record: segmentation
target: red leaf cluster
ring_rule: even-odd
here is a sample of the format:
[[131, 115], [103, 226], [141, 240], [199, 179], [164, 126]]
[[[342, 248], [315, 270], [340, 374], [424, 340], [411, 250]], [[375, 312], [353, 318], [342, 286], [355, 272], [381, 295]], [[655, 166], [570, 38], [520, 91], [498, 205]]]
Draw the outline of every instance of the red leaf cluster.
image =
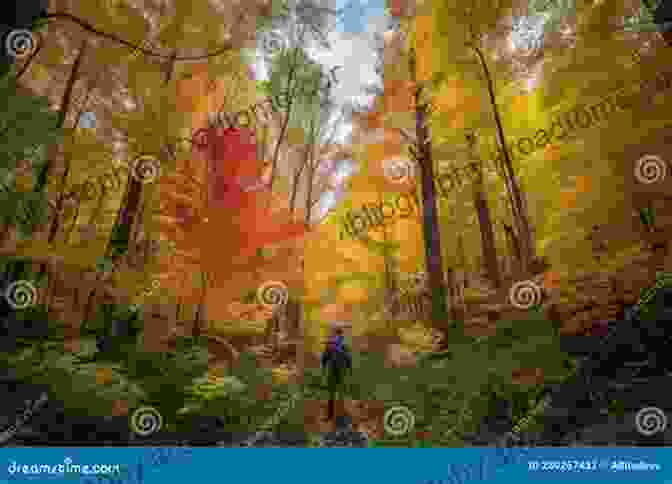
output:
[[[206, 163], [208, 176], [208, 196], [204, 215], [198, 227], [191, 226], [207, 263], [210, 257], [222, 258], [224, 241], [220, 237], [225, 238], [228, 248], [234, 242], [237, 246], [236, 253], [228, 255], [246, 256], [253, 255], [258, 248], [286, 240], [303, 234], [307, 228], [305, 224], [291, 221], [288, 216], [284, 217], [272, 212], [273, 201], [270, 190], [266, 189], [262, 182], [263, 163], [257, 159], [257, 148], [253, 131], [245, 128], [236, 129], [216, 127], [201, 129], [193, 137], [193, 157]], [[185, 222], [193, 224], [193, 220], [187, 221], [190, 217], [186, 217]]]

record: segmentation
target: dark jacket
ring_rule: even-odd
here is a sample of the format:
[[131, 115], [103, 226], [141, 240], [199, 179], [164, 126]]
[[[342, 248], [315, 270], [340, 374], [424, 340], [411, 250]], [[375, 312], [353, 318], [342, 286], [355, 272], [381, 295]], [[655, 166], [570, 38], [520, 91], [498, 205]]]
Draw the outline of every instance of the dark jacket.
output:
[[333, 341], [328, 344], [327, 348], [323, 353], [321, 359], [321, 366], [325, 369], [329, 366], [338, 373], [345, 369], [352, 369], [352, 359], [349, 348], [341, 341]]

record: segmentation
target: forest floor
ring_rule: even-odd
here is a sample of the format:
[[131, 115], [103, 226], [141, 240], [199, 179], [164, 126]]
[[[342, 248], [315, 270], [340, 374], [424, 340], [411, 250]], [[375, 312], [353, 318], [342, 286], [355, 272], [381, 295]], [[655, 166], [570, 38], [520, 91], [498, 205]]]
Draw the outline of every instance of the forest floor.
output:
[[[532, 279], [543, 291], [542, 307], [547, 318], [559, 322], [561, 336], [588, 341], [600, 324], [609, 321], [623, 321], [625, 309], [636, 303], [642, 292], [654, 285], [656, 273], [662, 271], [672, 272], [672, 260], [666, 253], [641, 246], [615, 255], [601, 264], [601, 270], [588, 270], [572, 274], [553, 273], [550, 269]], [[636, 392], [641, 398], [629, 399], [619, 411], [613, 412], [603, 403], [594, 403], [595, 411], [580, 423], [572, 438], [574, 443], [604, 441], [621, 445], [640, 441], [632, 423], [638, 408], [654, 403], [661, 408], [668, 408], [666, 402], [653, 397], [660, 391], [648, 387], [661, 388], [661, 378], [670, 378], [665, 375], [652, 376], [648, 379], [614, 378], [610, 385], [628, 389], [636, 388]], [[371, 441], [385, 440], [384, 415], [389, 403], [382, 400], [362, 400], [349, 396], [336, 402], [336, 418], [327, 421], [327, 391], [318, 391], [301, 399], [303, 428], [306, 433], [313, 436], [327, 436], [333, 434], [346, 416], [352, 431], [364, 433]], [[472, 285], [466, 298], [465, 328], [472, 334], [490, 335], [502, 320], [514, 320], [522, 313], [507, 301], [502, 291], [495, 291], [478, 281]], [[535, 368], [522, 368], [511, 379], [525, 385], [544, 385], [544, 375], [537, 372]], [[46, 438], [38, 422], [19, 433], [12, 445]], [[270, 369], [287, 373], [290, 378], [295, 371], [294, 361], [273, 362]], [[425, 440], [424, 432], [416, 429], [408, 436], [413, 440]], [[660, 438], [672, 443], [669, 429]], [[381, 347], [372, 351], [385, 353], [389, 348]], [[355, 358], [360, 356], [355, 348]]]

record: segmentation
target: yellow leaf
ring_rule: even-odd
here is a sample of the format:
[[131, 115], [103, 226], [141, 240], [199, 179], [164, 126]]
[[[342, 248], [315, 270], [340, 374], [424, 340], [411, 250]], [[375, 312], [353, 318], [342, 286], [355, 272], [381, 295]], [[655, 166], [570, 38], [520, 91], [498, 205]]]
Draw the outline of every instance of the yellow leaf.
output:
[[34, 180], [32, 173], [28, 172], [26, 173], [17, 173], [15, 178], [16, 188], [17, 191], [26, 193], [33, 190]]
[[115, 373], [113, 369], [108, 367], [101, 367], [96, 369], [96, 383], [102, 386], [107, 385], [113, 382], [114, 380]]

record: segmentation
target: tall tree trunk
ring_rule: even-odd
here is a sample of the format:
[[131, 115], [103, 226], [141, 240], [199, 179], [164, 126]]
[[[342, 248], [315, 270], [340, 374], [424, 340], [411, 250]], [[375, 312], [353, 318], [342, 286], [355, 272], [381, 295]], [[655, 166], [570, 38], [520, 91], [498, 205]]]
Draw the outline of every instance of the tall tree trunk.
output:
[[461, 232], [458, 236], [457, 247], [461, 270], [463, 274], [463, 284], [465, 288], [468, 287], [468, 269], [466, 260], [466, 256], [464, 248], [464, 236]]
[[[108, 255], [116, 256], [120, 254], [111, 254], [114, 245], [117, 244], [128, 246], [131, 240], [142, 198], [142, 190], [143, 184], [131, 176], [133, 167], [132, 164], [129, 168], [129, 175], [126, 193], [115, 223], [115, 227], [107, 249]], [[173, 77], [177, 50], [175, 49], [164, 66], [164, 74], [163, 85], [166, 87]]]
[[[84, 40], [72, 67], [61, 102], [57, 124], [58, 128], [64, 127], [72, 100], [73, 88], [79, 77], [81, 64], [85, 53], [87, 49], [87, 40]], [[34, 191], [39, 194], [45, 187], [47, 183], [49, 174], [53, 165], [53, 159], [48, 159], [38, 176]]]
[[[415, 149], [416, 160], [420, 168], [422, 194], [424, 242], [427, 273], [432, 300], [432, 324], [437, 330], [446, 336], [443, 340], [448, 341], [447, 335], [451, 330], [448, 320], [447, 296], [444, 281], [440, 233], [438, 219], [437, 203], [434, 179], [435, 178], [428, 122], [429, 106], [421, 101], [422, 87], [416, 85], [414, 96], [415, 104], [416, 124], [415, 128], [417, 141]], [[415, 52], [411, 51], [409, 70], [415, 82]], [[455, 328], [457, 333], [463, 333], [462, 328]], [[453, 315], [453, 324], [458, 324], [455, 315]]]
[[299, 335], [298, 332], [300, 328], [300, 319], [302, 310], [301, 303], [299, 299], [292, 299], [290, 298], [287, 303], [285, 310], [286, 322], [286, 327], [289, 337], [293, 339]]
[[290, 69], [288, 76], [288, 86], [292, 86], [292, 90], [288, 89], [288, 93], [285, 100], [287, 105], [285, 107], [287, 111], [281, 125], [281, 128], [278, 139], [275, 145], [272, 161], [270, 178], [268, 188], [272, 190], [276, 175], [278, 161], [281, 147], [285, 139], [291, 115], [292, 106], [296, 89], [297, 82], [295, 76], [294, 78], [298, 65], [298, 49], [295, 48], [294, 63]]
[[301, 165], [297, 169], [294, 175], [292, 182], [292, 187], [290, 197], [289, 206], [289, 210], [293, 218], [296, 205], [296, 199], [300, 182], [301, 176], [305, 168], [308, 161], [310, 151], [310, 147], [306, 145], [303, 158]]
[[[391, 301], [397, 294], [398, 287], [394, 272], [392, 256], [386, 246], [384, 254], [384, 292], [386, 301]], [[384, 224], [382, 228], [383, 234], [383, 243], [387, 244], [389, 240], [387, 228]], [[382, 197], [379, 193], [379, 203], [383, 203]]]
[[306, 356], [305, 340], [305, 325], [304, 308], [301, 302], [301, 298], [297, 302], [297, 308], [298, 316], [296, 322], [296, 328], [297, 328], [295, 336], [296, 346], [296, 365], [298, 382], [296, 383], [302, 384], [304, 380]]
[[[54, 216], [49, 232], [48, 241], [50, 244], [53, 243], [60, 228], [61, 218], [63, 207], [64, 201], [64, 197], [62, 193], [60, 193], [57, 200], [56, 205]], [[61, 187], [64, 188], [68, 178], [71, 164], [69, 158], [66, 161], [66, 166], [61, 181]]]
[[513, 229], [513, 227], [503, 222], [502, 221], [502, 225], [504, 229], [510, 253], [510, 257], [512, 261], [512, 271], [522, 271], [521, 258], [521, 250], [517, 235]]
[[203, 326], [203, 315], [205, 307], [205, 302], [207, 293], [208, 283], [207, 279], [207, 275], [203, 270], [201, 275], [202, 281], [202, 291], [201, 298], [198, 304], [197, 311], [192, 329], [192, 337], [196, 338], [200, 337], [203, 333], [205, 328]]
[[473, 193], [475, 206], [478, 218], [481, 237], [481, 243], [483, 260], [487, 270], [489, 279], [493, 284], [495, 288], [500, 288], [502, 285], [501, 275], [499, 270], [495, 243], [495, 239], [492, 221], [483, 186], [481, 173], [480, 179], [476, 181]]
[[446, 273], [446, 285], [448, 289], [450, 304], [450, 309], [451, 317], [455, 320], [463, 320], [464, 315], [461, 308], [459, 304], [459, 293], [457, 289], [457, 285], [458, 283], [455, 276], [455, 270], [452, 268], [447, 268]]
[[313, 201], [313, 190], [315, 171], [315, 167], [313, 163], [312, 154], [310, 164], [308, 167], [308, 182], [307, 187], [306, 202], [304, 224], [310, 224], [310, 220], [311, 216]]
[[273, 316], [266, 321], [266, 324], [264, 332], [264, 344], [270, 346], [272, 345], [273, 329], [274, 331], [275, 321], [275, 316]]
[[514, 172], [495, 95], [493, 82], [484, 57], [481, 51], [475, 43], [468, 44], [476, 53], [480, 62], [486, 79], [488, 91], [495, 120], [499, 142], [503, 155], [503, 164], [506, 184], [510, 188], [513, 204], [512, 209], [516, 220], [516, 224], [519, 231], [521, 247], [521, 258], [522, 270], [524, 274], [529, 274], [531, 263], [535, 255], [535, 244], [532, 238], [532, 234], [530, 222], [521, 195], [521, 191]]
[[73, 215], [73, 219], [71, 224], [66, 236], [65, 241], [66, 244], [70, 242], [72, 235], [73, 232], [77, 224], [79, 218], [81, 206], [79, 203], [75, 209], [75, 214]]
[[11, 226], [8, 224], [3, 224], [0, 228], [0, 247], [4, 247], [4, 246], [10, 238], [11, 234]]
[[[77, 56], [73, 64], [60, 105], [57, 127], [60, 129], [64, 127], [71, 104], [74, 86], [79, 78], [80, 74], [81, 63], [87, 48], [87, 40], [85, 39], [82, 43]], [[34, 193], [42, 193], [48, 183], [49, 175], [53, 167], [54, 161], [52, 156], [49, 156], [44, 166], [39, 173], [34, 188]], [[60, 196], [56, 205], [54, 216], [54, 224], [57, 228], [63, 201]], [[46, 263], [41, 263], [39, 271], [38, 280], [46, 273], [48, 269]], [[48, 241], [52, 243], [54, 236], [50, 232]], [[56, 147], [53, 154], [60, 153], [60, 148]], [[66, 166], [66, 178], [69, 171], [69, 166]]]
[[[63, 204], [65, 197], [65, 192], [67, 181], [71, 167], [71, 160], [69, 157], [65, 160], [66, 164], [64, 173], [61, 179], [60, 188], [58, 195], [54, 219], [50, 231], [48, 241], [52, 243], [56, 236], [60, 227]], [[82, 116], [94, 88], [90, 86], [85, 99], [81, 104], [80, 109], [75, 118], [73, 128], [73, 136], [75, 135], [76, 129], [80, 122]], [[94, 83], [98, 82], [102, 74], [100, 74], [95, 77]], [[83, 49], [88, 45], [84, 42], [82, 49]], [[79, 213], [79, 204], [76, 209]], [[103, 187], [103, 192], [105, 192], [105, 187]]]
[[201, 322], [203, 305], [199, 302], [197, 309], [197, 313], [196, 313], [192, 327], [192, 331], [191, 336], [196, 339], [202, 335], [202, 324]]

